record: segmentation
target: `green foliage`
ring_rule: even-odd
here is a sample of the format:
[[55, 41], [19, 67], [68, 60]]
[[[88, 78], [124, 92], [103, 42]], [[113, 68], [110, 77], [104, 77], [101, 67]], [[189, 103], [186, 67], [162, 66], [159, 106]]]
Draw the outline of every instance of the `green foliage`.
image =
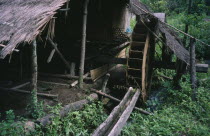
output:
[[[160, 83], [168, 90], [158, 93], [159, 97], [163, 98], [163, 103], [158, 104], [159, 100], [148, 101], [148, 105], [158, 105], [157, 111], [152, 115], [146, 116], [139, 113], [133, 113], [131, 117], [131, 122], [123, 129], [122, 136], [149, 136], [153, 135], [172, 136], [188, 135], [193, 136], [208, 136], [210, 132], [209, 125], [210, 119], [210, 95], [209, 88], [210, 90], [209, 80], [202, 81], [199, 85], [203, 85], [198, 88], [197, 101], [192, 101], [191, 96], [192, 98], [192, 91], [191, 86], [189, 82], [189, 77], [188, 75], [184, 77], [185, 81], [180, 82], [182, 89], [178, 90], [173, 89], [172, 82], [166, 81]], [[198, 77], [206, 78], [209, 75], [199, 74], [198, 73]], [[160, 70], [159, 73], [163, 74]]]
[[[104, 111], [102, 103], [98, 102], [90, 105], [86, 105], [84, 109], [85, 110], [80, 111], [70, 112], [67, 117], [61, 119], [59, 116], [57, 116], [52, 120], [52, 124], [48, 126], [43, 130], [40, 126], [37, 126], [37, 130], [31, 135], [40, 135], [52, 136], [63, 135], [70, 136], [68, 135], [77, 136], [83, 136], [90, 135], [93, 131], [100, 124], [105, 120], [107, 116]], [[51, 107], [51, 113], [58, 115], [61, 107], [61, 106], [59, 105], [55, 107]]]
[[35, 107], [35, 108], [31, 106], [33, 105], [29, 104], [26, 108], [26, 111], [30, 113], [32, 117], [32, 118], [37, 119], [45, 115], [43, 102], [38, 102], [36, 106]]
[[22, 121], [18, 121], [18, 123], [15, 119], [15, 116], [13, 111], [11, 110], [10, 110], [6, 112], [6, 120], [5, 120], [1, 122], [0, 123], [0, 135], [3, 136], [14, 136], [23, 135], [24, 133], [24, 127], [22, 125]]

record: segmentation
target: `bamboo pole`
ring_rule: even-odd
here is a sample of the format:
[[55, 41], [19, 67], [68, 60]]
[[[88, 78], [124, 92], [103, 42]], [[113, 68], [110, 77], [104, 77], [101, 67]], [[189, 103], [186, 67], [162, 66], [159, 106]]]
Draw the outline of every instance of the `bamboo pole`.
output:
[[[108, 98], [112, 100], [117, 102], [121, 102], [122, 101], [112, 96], [107, 94], [100, 91], [94, 90], [96, 89], [91, 89], [91, 91], [98, 94]], [[147, 115], [151, 115], [153, 114], [149, 112], [137, 107], [134, 108], [134, 109], [142, 113], [143, 114]]]
[[81, 52], [81, 58], [80, 62], [79, 75], [80, 76], [79, 81], [79, 87], [82, 88], [83, 88], [83, 82], [84, 66], [85, 60], [86, 44], [86, 32], [87, 22], [88, 6], [89, 0], [85, 0], [84, 6], [83, 21], [82, 35], [82, 39]]
[[197, 89], [196, 80], [196, 62], [195, 47], [195, 39], [191, 38], [190, 41], [190, 71], [191, 79], [190, 77], [192, 86], [193, 93], [192, 98], [194, 100], [196, 100], [197, 95], [197, 91], [196, 87]]
[[[7, 91], [20, 93], [27, 94], [31, 94], [31, 92], [29, 91], [19, 89], [7, 88], [0, 87], [0, 91]], [[58, 97], [58, 95], [49, 94], [43, 93], [37, 93], [37, 96], [49, 98], [54, 99]]]
[[30, 100], [31, 104], [30, 102], [31, 109], [31, 113], [36, 113], [37, 111], [37, 105], [38, 101], [37, 96], [37, 82], [38, 72], [37, 57], [37, 44], [36, 40], [34, 40], [31, 46], [31, 71], [32, 72], [31, 75], [32, 73], [31, 78], [31, 98]]

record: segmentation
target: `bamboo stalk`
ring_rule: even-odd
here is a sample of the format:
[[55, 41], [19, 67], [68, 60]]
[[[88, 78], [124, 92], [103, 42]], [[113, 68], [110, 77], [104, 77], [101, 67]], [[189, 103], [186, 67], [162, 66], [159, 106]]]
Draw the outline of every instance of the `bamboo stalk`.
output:
[[13, 89], [18, 89], [30, 84], [30, 82], [25, 82], [27, 83], [24, 83], [14, 87], [11, 88]]
[[79, 87], [82, 88], [83, 88], [83, 82], [84, 66], [85, 60], [86, 44], [86, 34], [87, 20], [88, 8], [89, 0], [85, 0], [84, 6], [83, 21], [82, 35], [82, 39], [81, 52], [81, 58], [80, 63], [79, 74], [80, 78], [79, 79]]

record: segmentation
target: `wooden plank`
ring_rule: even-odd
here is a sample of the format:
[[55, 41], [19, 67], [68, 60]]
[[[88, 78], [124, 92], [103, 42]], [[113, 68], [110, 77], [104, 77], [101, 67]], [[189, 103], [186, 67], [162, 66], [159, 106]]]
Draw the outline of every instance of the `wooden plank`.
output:
[[139, 97], [140, 93], [140, 92], [141, 91], [137, 90], [131, 101], [125, 110], [120, 117], [120, 118], [111, 131], [108, 136], [116, 136], [120, 135], [120, 133], [122, 129], [125, 125], [127, 121], [130, 116], [131, 112], [132, 112]]
[[134, 89], [130, 87], [128, 91], [121, 102], [120, 103], [119, 105], [114, 108], [108, 118], [93, 132], [92, 136], [105, 136], [106, 134], [112, 126], [114, 123], [114, 122], [118, 117], [121, 111], [122, 113], [123, 109], [123, 108], [127, 102], [130, 97], [131, 94], [133, 90]]

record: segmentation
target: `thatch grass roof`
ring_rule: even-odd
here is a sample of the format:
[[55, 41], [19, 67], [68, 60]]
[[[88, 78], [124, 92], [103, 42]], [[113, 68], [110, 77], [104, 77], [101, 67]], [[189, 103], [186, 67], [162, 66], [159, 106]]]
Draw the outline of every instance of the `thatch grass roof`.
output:
[[0, 53], [0, 58], [5, 58], [5, 56], [11, 52], [19, 43], [24, 42], [30, 42], [35, 39], [38, 34], [42, 31], [46, 24], [49, 22], [56, 12], [55, 11], [61, 7], [67, 0], [1, 0], [0, 3], [0, 43], [6, 45], [6, 47], [1, 50]]

